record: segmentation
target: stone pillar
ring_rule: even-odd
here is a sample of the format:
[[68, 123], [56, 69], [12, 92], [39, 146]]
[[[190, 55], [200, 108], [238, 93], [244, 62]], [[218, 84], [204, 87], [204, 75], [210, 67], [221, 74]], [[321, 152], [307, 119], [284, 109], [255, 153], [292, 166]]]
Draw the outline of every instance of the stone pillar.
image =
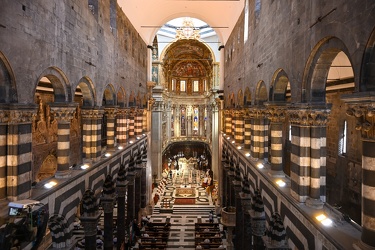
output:
[[107, 250], [113, 250], [113, 216], [114, 200], [115, 190], [114, 183], [112, 179], [112, 176], [108, 175], [107, 174], [103, 187], [103, 194], [101, 198], [100, 198], [104, 213], [104, 249]]
[[204, 105], [200, 105], [198, 108], [198, 113], [199, 115], [198, 120], [199, 124], [198, 131], [199, 131], [198, 135], [202, 137], [206, 136], [205, 135], [205, 125], [204, 127], [205, 121], [205, 109]]
[[0, 118], [0, 146], [0, 198], [8, 198], [8, 200], [13, 201], [29, 198], [31, 194], [32, 170], [32, 119], [37, 109], [36, 105], [31, 105], [11, 104], [0, 111], [2, 114]]
[[216, 180], [220, 181], [219, 178], [219, 169], [220, 163], [219, 159], [220, 157], [220, 153], [219, 153], [221, 150], [219, 146], [220, 142], [219, 136], [220, 132], [219, 115], [220, 100], [219, 102], [217, 102], [217, 98], [212, 104], [207, 107], [207, 116], [211, 118], [207, 118], [207, 132], [206, 130], [207, 139], [210, 144], [211, 141], [212, 149], [212, 164], [213, 176], [214, 180]]
[[243, 144], [244, 142], [244, 126], [243, 111], [241, 110], [236, 110], [234, 111], [235, 117], [235, 134], [234, 132], [235, 143], [239, 144]]
[[162, 98], [163, 88], [162, 86], [156, 86], [153, 90], [153, 98], [149, 101], [152, 108], [152, 116], [151, 123], [152, 121], [151, 132], [151, 156], [152, 176], [157, 175], [157, 179], [159, 179], [162, 172], [162, 138], [162, 117], [164, 109], [164, 103]]
[[91, 158], [95, 160], [95, 161], [100, 159], [101, 157], [101, 139], [102, 121], [104, 110], [96, 109], [97, 110], [93, 110], [92, 117], [92, 122], [91, 131], [92, 129], [91, 138]]
[[251, 226], [252, 230], [253, 240], [254, 249], [263, 249], [263, 242], [262, 237], [264, 234], [266, 230], [266, 221], [264, 208], [264, 204], [259, 190], [256, 190], [253, 197], [252, 198], [251, 211], [250, 209]]
[[50, 103], [51, 112], [55, 115], [54, 116], [58, 123], [58, 128], [57, 135], [58, 133], [57, 152], [57, 170], [55, 174], [55, 178], [65, 178], [70, 177], [70, 169], [69, 171], [70, 163], [70, 123], [76, 110], [77, 103], [65, 104]]
[[143, 114], [142, 123], [142, 127], [143, 133], [144, 133], [148, 131], [147, 124], [148, 124], [147, 117], [147, 109], [143, 109]]
[[192, 135], [192, 116], [191, 112], [188, 112], [186, 117], [187, 119], [186, 118], [187, 122], [187, 137], [191, 137]]
[[271, 139], [271, 150], [270, 154], [271, 162], [271, 169], [274, 175], [283, 174], [283, 165], [284, 167], [283, 158], [284, 153], [283, 150], [283, 123], [285, 120], [285, 116], [286, 116], [284, 108], [280, 108], [276, 106], [271, 106], [268, 110], [268, 117], [270, 121]]
[[181, 136], [180, 121], [181, 117], [180, 106], [175, 105], [175, 111], [174, 115], [175, 113], [174, 126], [174, 137], [178, 138], [179, 137]]
[[356, 119], [356, 130], [361, 133], [363, 154], [362, 152], [362, 228], [361, 241], [355, 244], [354, 248], [358, 250], [375, 249], [375, 213], [374, 209], [375, 197], [375, 177], [375, 157], [375, 108], [373, 95], [367, 95], [359, 93], [358, 96], [354, 95], [349, 95], [342, 98], [348, 105], [346, 114]]
[[230, 110], [226, 110], [224, 111], [225, 117], [225, 134], [229, 136], [233, 135], [232, 134], [232, 119], [231, 115]]
[[231, 137], [232, 135], [234, 139], [235, 135], [235, 129], [237, 116], [236, 118], [235, 114], [235, 110], [231, 110], [230, 113], [231, 111], [231, 118], [232, 116], [231, 123]]
[[124, 249], [122, 246], [125, 242], [125, 232], [126, 228], [125, 219], [126, 221], [125, 215], [126, 211], [125, 209], [126, 205], [125, 200], [127, 185], [125, 164], [121, 164], [120, 167], [117, 178], [117, 183], [116, 187], [118, 199], [117, 197], [117, 250]]
[[135, 108], [131, 108], [129, 112], [128, 121], [129, 127], [128, 132], [128, 136], [130, 139], [134, 139], [135, 133], [135, 122], [136, 110]]
[[252, 240], [251, 223], [250, 216], [249, 212], [251, 208], [251, 198], [250, 185], [247, 177], [245, 174], [243, 182], [242, 183], [242, 192], [240, 193], [241, 203], [241, 207], [242, 217], [240, 230], [239, 230], [241, 234], [241, 239], [242, 239], [239, 245], [239, 248], [245, 250], [251, 250], [252, 248]]
[[320, 107], [303, 106], [296, 106], [296, 108], [289, 111], [292, 128], [292, 152], [296, 152], [291, 159], [291, 194], [298, 202], [306, 202], [306, 205], [315, 208], [322, 208], [325, 197], [325, 193], [326, 185], [325, 180], [326, 158], [326, 124], [330, 109], [324, 106]]
[[251, 118], [249, 116], [248, 112], [246, 112], [244, 120], [244, 148], [246, 149], [250, 149], [251, 147]]
[[135, 217], [133, 218], [136, 218], [138, 222], [140, 222], [139, 213], [140, 215], [141, 203], [141, 171], [142, 171], [141, 167], [138, 167], [138, 165], [135, 172], [134, 191], [134, 213]]
[[128, 172], [127, 177], [128, 184], [127, 187], [127, 214], [126, 225], [128, 225], [132, 222], [135, 217], [135, 175], [134, 171], [130, 171], [132, 172]]
[[114, 107], [105, 107], [104, 111], [107, 118], [107, 125], [106, 123], [107, 129], [107, 150], [114, 150], [115, 142], [115, 126], [116, 108]]
[[142, 123], [143, 117], [143, 109], [137, 109], [135, 113], [135, 125], [134, 123], [135, 136], [139, 136], [143, 134], [143, 128], [142, 130], [143, 121]]
[[120, 145], [126, 145], [127, 141], [127, 118], [126, 120], [127, 114], [127, 109], [119, 109], [117, 113], [117, 128], [116, 126], [117, 134], [117, 143]]
[[97, 225], [100, 217], [100, 213], [98, 210], [98, 206], [97, 201], [94, 194], [92, 190], [87, 190], [84, 194], [82, 200], [82, 207], [83, 213], [80, 218], [82, 224], [84, 228], [85, 240], [85, 250], [91, 250], [96, 249], [96, 247]]

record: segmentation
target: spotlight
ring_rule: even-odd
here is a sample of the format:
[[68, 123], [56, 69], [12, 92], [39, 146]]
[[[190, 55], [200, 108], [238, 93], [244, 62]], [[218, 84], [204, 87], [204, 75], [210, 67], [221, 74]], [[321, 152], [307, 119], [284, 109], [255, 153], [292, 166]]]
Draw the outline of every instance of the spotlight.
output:
[[106, 153], [105, 155], [106, 157], [110, 157], [112, 155], [110, 153]]
[[277, 179], [276, 184], [278, 184], [279, 187], [283, 187], [287, 184], [282, 180], [278, 180]]
[[262, 163], [258, 163], [257, 166], [260, 170], [261, 169], [265, 167], [264, 166]]
[[245, 155], [246, 157], [250, 157], [250, 153], [246, 153]]
[[119, 146], [118, 149], [122, 150], [123, 148], [123, 146]]
[[54, 181], [51, 181], [43, 185], [45, 186], [45, 187], [49, 189], [57, 185], [58, 184]]
[[90, 165], [85, 164], [81, 166], [81, 169], [84, 170], [90, 167], [88, 166]]

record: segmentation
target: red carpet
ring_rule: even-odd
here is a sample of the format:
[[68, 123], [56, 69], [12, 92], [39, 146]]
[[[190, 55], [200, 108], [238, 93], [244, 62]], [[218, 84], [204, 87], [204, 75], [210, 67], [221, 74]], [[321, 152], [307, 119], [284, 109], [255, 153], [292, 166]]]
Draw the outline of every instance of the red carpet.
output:
[[176, 198], [174, 204], [177, 205], [194, 205], [195, 203], [195, 198]]

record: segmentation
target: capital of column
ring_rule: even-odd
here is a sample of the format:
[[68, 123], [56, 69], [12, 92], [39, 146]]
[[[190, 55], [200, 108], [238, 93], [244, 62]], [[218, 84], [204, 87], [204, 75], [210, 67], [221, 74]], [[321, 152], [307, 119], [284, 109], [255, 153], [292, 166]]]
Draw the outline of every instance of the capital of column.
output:
[[294, 125], [311, 126], [326, 126], [327, 124], [331, 108], [328, 105], [324, 106], [318, 106], [316, 107], [307, 105], [301, 106], [302, 105], [298, 106], [294, 106], [290, 108], [287, 112], [289, 116], [290, 123]]
[[63, 122], [67, 123], [71, 121], [74, 117], [75, 111], [76, 113], [76, 107], [79, 105], [76, 103], [62, 103], [64, 104], [56, 103], [51, 103], [50, 105], [51, 113], [53, 113], [55, 118], [58, 122]]
[[102, 118], [104, 111], [104, 110], [97, 108], [81, 108], [81, 115], [83, 119], [102, 119]]
[[269, 120], [273, 123], [281, 123], [285, 121], [286, 115], [286, 107], [272, 106], [268, 106], [267, 112], [267, 116]]
[[109, 118], [115, 118], [117, 111], [117, 107], [105, 107], [104, 109], [105, 115]]
[[95, 216], [81, 216], [80, 219], [82, 224], [84, 228], [84, 232], [85, 236], [92, 236], [97, 234], [97, 224], [99, 220], [101, 213], [97, 212]]
[[102, 197], [100, 198], [101, 202], [104, 213], [111, 213], [113, 212], [114, 202], [114, 198]]
[[260, 107], [255, 106], [247, 108], [248, 114], [250, 118], [255, 118], [259, 119], [266, 118], [267, 116], [267, 109], [266, 111], [265, 107]]
[[0, 123], [18, 124], [21, 123], [31, 123], [36, 115], [37, 107], [37, 105], [33, 104], [23, 105], [25, 104], [7, 104], [3, 105], [0, 105]]
[[356, 119], [356, 127], [355, 125], [356, 130], [361, 131], [362, 139], [374, 141], [375, 139], [375, 103], [359, 103], [355, 104], [349, 104], [346, 113], [349, 116], [355, 117]]
[[152, 110], [155, 111], [163, 111], [164, 109], [164, 102], [162, 101], [154, 101], [152, 106]]

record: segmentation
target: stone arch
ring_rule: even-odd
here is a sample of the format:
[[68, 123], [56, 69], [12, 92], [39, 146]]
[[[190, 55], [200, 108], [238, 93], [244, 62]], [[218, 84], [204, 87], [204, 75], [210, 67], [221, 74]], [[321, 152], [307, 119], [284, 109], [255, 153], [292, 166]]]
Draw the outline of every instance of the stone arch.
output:
[[361, 75], [359, 83], [359, 91], [375, 91], [375, 37], [375, 28], [374, 28], [367, 43], [364, 53], [361, 70]]
[[257, 84], [256, 91], [255, 101], [255, 105], [261, 105], [268, 100], [268, 97], [266, 85], [264, 82], [265, 81], [260, 80]]
[[126, 107], [126, 94], [125, 90], [121, 87], [120, 87], [117, 93], [117, 105], [122, 108]]
[[349, 56], [349, 52], [347, 48], [343, 42], [339, 39], [335, 37], [326, 37], [318, 42], [316, 46], [313, 49], [307, 62], [305, 67], [302, 85], [302, 102], [317, 103], [325, 103], [326, 91], [326, 81], [329, 70], [333, 61], [336, 57], [339, 52], [344, 52], [349, 59], [352, 65], [353, 65], [351, 60]]
[[15, 79], [13, 71], [7, 59], [4, 54], [0, 51], [0, 103], [16, 103], [18, 98], [17, 97], [17, 91]]
[[288, 84], [290, 89], [290, 84], [289, 79], [286, 73], [283, 69], [279, 68], [281, 69], [276, 70], [274, 74], [273, 75], [270, 88], [269, 96], [269, 100], [275, 102], [287, 102], [287, 98]]
[[95, 104], [95, 91], [93, 83], [89, 77], [86, 76], [80, 79], [75, 92], [77, 95], [77, 93], [81, 93], [82, 95], [82, 101], [83, 99], [82, 106], [85, 107], [93, 107]]
[[247, 87], [245, 88], [244, 97], [244, 106], [250, 106], [252, 101], [251, 98], [251, 93], [249, 87]]
[[70, 230], [69, 229], [69, 225], [67, 221], [63, 215], [57, 214], [55, 214], [50, 217], [48, 224], [49, 227], [51, 232], [53, 245], [54, 248], [65, 248], [71, 245], [71, 239], [72, 235]]
[[61, 69], [60, 69], [56, 67], [49, 67], [42, 72], [38, 78], [37, 82], [35, 85], [35, 90], [42, 78], [45, 77], [49, 80], [52, 86], [54, 94], [54, 102], [68, 102], [72, 100], [72, 97], [69, 90], [70, 90], [70, 84], [67, 78]]
[[105, 89], [103, 93], [103, 99], [102, 106], [111, 106], [115, 105], [116, 101], [116, 96], [114, 88], [112, 84], [108, 84]]
[[240, 107], [244, 107], [244, 96], [241, 88], [238, 92], [237, 97], [237, 106]]

